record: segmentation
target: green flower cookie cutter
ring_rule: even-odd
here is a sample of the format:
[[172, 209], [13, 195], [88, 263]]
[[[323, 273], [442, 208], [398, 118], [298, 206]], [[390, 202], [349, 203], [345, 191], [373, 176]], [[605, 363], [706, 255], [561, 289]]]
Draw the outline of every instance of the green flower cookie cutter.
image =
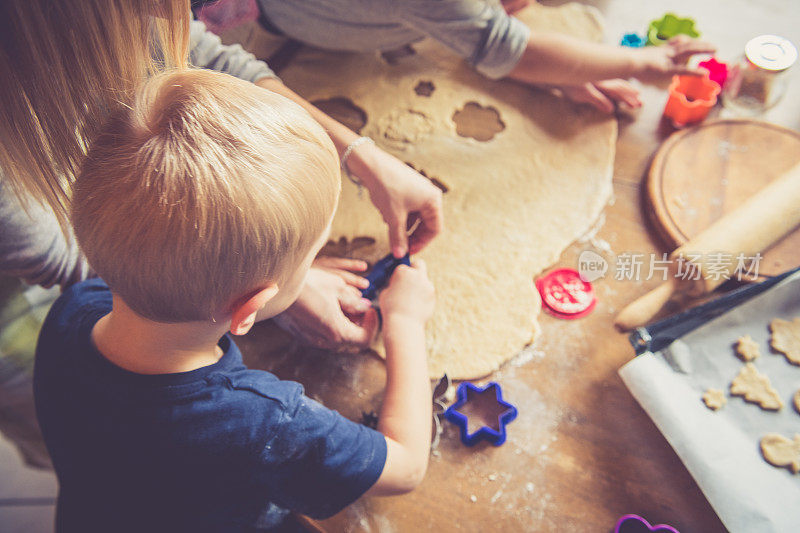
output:
[[695, 21], [691, 18], [681, 18], [672, 13], [667, 13], [661, 19], [657, 19], [650, 22], [647, 34], [647, 41], [649, 45], [660, 45], [666, 42], [673, 37], [680, 34], [684, 34], [694, 38], [699, 37], [700, 33], [695, 28]]

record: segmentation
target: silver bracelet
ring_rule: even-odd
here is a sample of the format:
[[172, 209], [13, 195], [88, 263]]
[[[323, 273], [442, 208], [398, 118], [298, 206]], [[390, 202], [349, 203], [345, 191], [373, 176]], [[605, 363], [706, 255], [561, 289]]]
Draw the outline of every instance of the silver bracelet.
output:
[[359, 187], [359, 194], [360, 194], [363, 186], [360, 180], [351, 174], [346, 164], [349, 157], [355, 149], [363, 144], [374, 144], [374, 141], [370, 137], [362, 136], [355, 140], [347, 146], [341, 157], [340, 163], [343, 174], [353, 183]]

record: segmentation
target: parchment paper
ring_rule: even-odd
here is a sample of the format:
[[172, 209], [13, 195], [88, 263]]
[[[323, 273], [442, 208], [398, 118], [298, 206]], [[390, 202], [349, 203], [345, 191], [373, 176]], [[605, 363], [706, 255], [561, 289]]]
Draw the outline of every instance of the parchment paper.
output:
[[[661, 352], [643, 354], [621, 368], [619, 372], [628, 388], [675, 450], [727, 528], [733, 533], [800, 532], [800, 475], [793, 475], [788, 469], [770, 466], [761, 456], [759, 442], [763, 434], [775, 432], [790, 438], [800, 431], [800, 416], [793, 406], [792, 396], [800, 387], [800, 367], [789, 364], [785, 357], [770, 350], [768, 324], [775, 317], [787, 319], [800, 316], [800, 275], [795, 275], [761, 295], [743, 304], [683, 337]], [[761, 356], [754, 361], [760, 373], [767, 374], [786, 405], [780, 412], [769, 412], [740, 398], [730, 396], [729, 385], [744, 363], [735, 355], [733, 346], [737, 338], [748, 333], [759, 345]], [[728, 403], [716, 413], [708, 409], [700, 397], [708, 387], [726, 391]]]

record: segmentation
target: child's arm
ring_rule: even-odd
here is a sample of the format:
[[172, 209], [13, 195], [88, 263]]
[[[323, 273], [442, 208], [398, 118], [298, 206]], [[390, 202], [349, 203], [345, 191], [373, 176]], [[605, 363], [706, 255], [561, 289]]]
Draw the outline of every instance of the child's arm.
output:
[[676, 74], [698, 74], [696, 70], [687, 67], [685, 63], [692, 55], [700, 53], [712, 53], [716, 50], [711, 44], [680, 35], [674, 38], [667, 43], [658, 47], [631, 48], [587, 42], [561, 34], [532, 32], [519, 63], [509, 75], [513, 79], [533, 84], [576, 85], [610, 79], [635, 77], [646, 81]]
[[386, 462], [381, 476], [367, 493], [371, 495], [389, 495], [409, 492], [421, 483], [427, 468], [431, 438], [432, 403], [425, 342], [425, 323], [432, 314], [435, 300], [433, 287], [427, 276], [425, 265], [422, 261], [414, 261], [412, 267], [400, 266], [396, 269], [387, 288], [381, 293], [380, 302], [384, 320], [384, 339], [386, 350], [387, 382], [385, 396], [379, 419], [378, 430], [386, 436], [387, 450]]

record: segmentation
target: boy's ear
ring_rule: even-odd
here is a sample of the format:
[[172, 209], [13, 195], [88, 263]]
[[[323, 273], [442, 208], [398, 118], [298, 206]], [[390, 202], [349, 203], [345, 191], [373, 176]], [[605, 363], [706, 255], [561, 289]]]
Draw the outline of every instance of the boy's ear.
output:
[[230, 332], [235, 335], [243, 335], [248, 332], [255, 322], [257, 313], [278, 293], [279, 289], [276, 283], [270, 283], [266, 287], [239, 300], [232, 308]]

